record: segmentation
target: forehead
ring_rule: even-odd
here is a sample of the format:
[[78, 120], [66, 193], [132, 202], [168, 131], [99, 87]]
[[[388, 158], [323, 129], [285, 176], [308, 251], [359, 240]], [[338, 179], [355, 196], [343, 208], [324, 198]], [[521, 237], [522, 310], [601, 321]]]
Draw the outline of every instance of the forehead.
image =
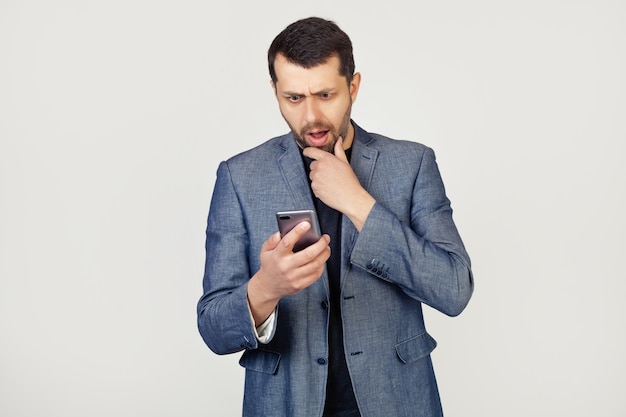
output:
[[346, 85], [345, 77], [340, 74], [339, 69], [340, 62], [338, 56], [332, 56], [324, 63], [311, 68], [305, 68], [288, 61], [283, 55], [279, 54], [275, 59], [274, 66], [277, 78], [276, 88], [281, 91], [299, 92], [303, 93], [308, 91], [313, 92], [334, 88], [341, 84]]

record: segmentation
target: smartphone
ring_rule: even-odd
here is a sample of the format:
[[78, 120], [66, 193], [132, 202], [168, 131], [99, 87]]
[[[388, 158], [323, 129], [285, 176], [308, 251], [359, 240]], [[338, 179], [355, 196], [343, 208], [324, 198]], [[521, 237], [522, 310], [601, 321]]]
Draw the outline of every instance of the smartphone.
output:
[[300, 223], [306, 221], [310, 223], [312, 227], [297, 241], [292, 251], [297, 252], [318, 241], [321, 236], [321, 232], [317, 216], [315, 210], [296, 210], [294, 211], [285, 211], [277, 212], [276, 217], [278, 225], [278, 228], [282, 237]]

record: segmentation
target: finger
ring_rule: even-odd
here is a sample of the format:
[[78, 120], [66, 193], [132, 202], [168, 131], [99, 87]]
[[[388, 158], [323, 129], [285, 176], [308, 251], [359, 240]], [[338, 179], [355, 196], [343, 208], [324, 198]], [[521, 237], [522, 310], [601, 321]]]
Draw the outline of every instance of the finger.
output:
[[330, 249], [329, 245], [330, 239], [328, 235], [323, 235], [317, 242], [299, 252], [291, 255], [291, 268], [297, 278], [293, 283], [297, 292], [309, 286], [320, 278], [324, 271], [325, 265], [330, 256]]
[[264, 251], [270, 251], [275, 249], [278, 245], [281, 239], [279, 234], [281, 233], [277, 232], [273, 234], [263, 243], [261, 250]]
[[295, 254], [294, 259], [296, 264], [303, 265], [309, 263], [313, 261], [321, 256], [327, 256], [323, 261], [324, 263], [330, 256], [330, 238], [328, 234], [323, 234], [318, 241], [312, 244], [300, 251]]
[[347, 159], [344, 148], [343, 147], [343, 139], [340, 135], [335, 143], [334, 150], [334, 155], [344, 162], [348, 162]]
[[291, 230], [283, 236], [281, 241], [282, 245], [281, 246], [289, 251], [293, 251], [294, 244], [311, 228], [310, 222], [304, 221], [297, 225]]
[[303, 151], [304, 156], [316, 160], [318, 160], [329, 154], [329, 153], [320, 149], [313, 147], [306, 147]]

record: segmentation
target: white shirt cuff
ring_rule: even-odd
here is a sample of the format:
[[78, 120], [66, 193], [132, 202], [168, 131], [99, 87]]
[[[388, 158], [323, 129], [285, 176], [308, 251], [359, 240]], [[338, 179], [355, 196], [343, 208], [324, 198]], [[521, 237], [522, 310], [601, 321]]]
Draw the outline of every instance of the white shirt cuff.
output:
[[[276, 328], [276, 321], [278, 312], [278, 308], [277, 306], [270, 316], [260, 325], [254, 329], [255, 333], [257, 339], [259, 343], [265, 344], [269, 343], [272, 339], [274, 335]], [[254, 319], [250, 310], [250, 316], [253, 324], [254, 323]]]

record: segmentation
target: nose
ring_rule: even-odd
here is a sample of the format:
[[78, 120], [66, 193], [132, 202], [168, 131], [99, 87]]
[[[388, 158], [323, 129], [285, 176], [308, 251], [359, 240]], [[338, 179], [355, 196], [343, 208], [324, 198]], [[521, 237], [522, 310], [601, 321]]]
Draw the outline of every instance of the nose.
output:
[[319, 121], [320, 111], [319, 103], [318, 103], [314, 96], [310, 97], [306, 97], [308, 98], [304, 100], [305, 108], [304, 118], [306, 123], [313, 123]]

